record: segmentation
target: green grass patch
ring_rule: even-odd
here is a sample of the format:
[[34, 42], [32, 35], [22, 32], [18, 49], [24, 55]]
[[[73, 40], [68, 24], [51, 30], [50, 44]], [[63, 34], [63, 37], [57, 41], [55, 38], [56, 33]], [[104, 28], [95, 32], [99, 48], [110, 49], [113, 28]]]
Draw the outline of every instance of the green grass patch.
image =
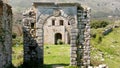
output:
[[70, 60], [70, 46], [68, 45], [45, 45], [44, 48], [44, 64], [68, 64], [69, 66]]
[[[44, 68], [52, 68], [53, 65], [56, 65], [69, 66], [70, 62], [70, 45], [44, 45]], [[12, 47], [13, 51], [12, 58], [12, 62], [15, 67], [17, 67], [23, 64], [23, 46], [21, 45], [17, 46]]]
[[12, 62], [15, 67], [20, 66], [23, 62], [23, 46], [21, 45], [17, 46], [12, 47]]

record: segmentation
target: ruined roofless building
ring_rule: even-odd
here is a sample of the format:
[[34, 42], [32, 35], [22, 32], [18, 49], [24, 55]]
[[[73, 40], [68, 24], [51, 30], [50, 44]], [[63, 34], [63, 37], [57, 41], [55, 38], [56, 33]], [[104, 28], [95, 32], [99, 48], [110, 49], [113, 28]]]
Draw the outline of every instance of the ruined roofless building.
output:
[[90, 62], [90, 25], [90, 19], [89, 21], [90, 15], [90, 10], [89, 8], [85, 8], [80, 5], [81, 4], [75, 3], [62, 3], [44, 2], [34, 2], [33, 4], [33, 8], [30, 9], [23, 13], [23, 26], [24, 44], [24, 63], [27, 64], [29, 60], [30, 61], [43, 65], [43, 54], [44, 49], [43, 48], [44, 44], [56, 44], [57, 42], [57, 40], [61, 39], [62, 41], [66, 43], [70, 43], [71, 49], [70, 47], [71, 52], [70, 57], [70, 63], [71, 65], [84, 66], [86, 67], [89, 66]]

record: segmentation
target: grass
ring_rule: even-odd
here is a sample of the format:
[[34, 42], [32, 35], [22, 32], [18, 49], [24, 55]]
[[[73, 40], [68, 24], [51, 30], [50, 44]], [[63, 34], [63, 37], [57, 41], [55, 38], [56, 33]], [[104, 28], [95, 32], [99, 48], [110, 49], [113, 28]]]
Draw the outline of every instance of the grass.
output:
[[23, 46], [21, 44], [20, 46], [16, 46], [12, 47], [12, 63], [13, 63], [15, 67], [20, 66], [23, 62]]
[[44, 48], [44, 64], [60, 64], [69, 65], [70, 59], [70, 46], [68, 45], [45, 45]]
[[[96, 39], [92, 38], [91, 39], [91, 64], [95, 66], [101, 64], [106, 64], [110, 67], [108, 68], [120, 68], [120, 28], [114, 28], [112, 32], [107, 35], [102, 37], [102, 41], [99, 43], [96, 42]], [[52, 65], [61, 65], [66, 67], [64, 68], [78, 68], [76, 67], [71, 67], [69, 66], [70, 62], [70, 46], [68, 45], [44, 45], [44, 61], [45, 67], [43, 68], [52, 68]], [[12, 61], [14, 66], [17, 67], [22, 64], [23, 60], [23, 46], [21, 44], [18, 46], [13, 46], [13, 52], [12, 56], [13, 60]], [[94, 31], [97, 31], [97, 29], [94, 29]], [[105, 60], [100, 60], [103, 58]], [[101, 59], [101, 55], [102, 53], [102, 57]]]
[[[69, 66], [70, 62], [70, 45], [44, 45], [44, 66], [45, 64], [44, 68], [52, 68], [53, 65], [56, 65]], [[15, 67], [16, 67], [20, 66], [23, 62], [23, 46], [21, 45], [19, 46], [15, 46], [13, 47], [12, 62]]]
[[106, 64], [110, 67], [108, 68], [120, 68], [120, 64], [119, 66], [120, 62], [120, 28], [114, 28], [112, 32], [107, 35], [103, 37], [101, 43], [96, 43], [94, 38], [93, 40], [92, 38], [91, 43], [91, 48], [92, 46], [91, 51], [91, 58], [93, 61], [93, 65], [95, 65], [94, 61], [95, 63], [94, 59], [95, 61], [95, 56], [97, 55], [98, 57], [101, 52], [103, 55], [104, 61], [101, 61], [101, 57], [99, 57], [97, 58], [97, 62], [99, 62], [99, 64]]

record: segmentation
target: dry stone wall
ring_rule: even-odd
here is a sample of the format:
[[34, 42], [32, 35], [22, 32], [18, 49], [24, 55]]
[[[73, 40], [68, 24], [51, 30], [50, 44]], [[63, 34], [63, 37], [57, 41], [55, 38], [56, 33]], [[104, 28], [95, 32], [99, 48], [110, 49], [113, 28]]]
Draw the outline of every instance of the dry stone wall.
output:
[[12, 59], [11, 57], [12, 51], [12, 47], [11, 49], [12, 45], [12, 34], [11, 36], [12, 32], [12, 13], [11, 6], [10, 6], [2, 1], [0, 0], [0, 68], [4, 68], [8, 67], [11, 63]]
[[35, 31], [36, 33], [35, 23], [36, 23], [35, 19], [36, 15], [35, 11], [31, 8], [30, 9], [24, 12], [23, 15], [23, 32], [24, 42], [23, 40], [24, 46], [24, 65], [27, 66], [34, 64], [32, 65], [34, 66], [38, 66], [36, 64], [40, 63], [38, 62], [43, 62], [43, 58], [42, 61], [39, 61], [39, 59], [40, 55], [37, 54], [43, 54], [38, 52], [41, 52], [38, 50], [40, 50], [37, 42], [36, 41], [36, 35]]
[[77, 21], [78, 23], [76, 29], [73, 25], [71, 31], [71, 65], [83, 66], [84, 68], [88, 68], [88, 67], [90, 64], [90, 8], [83, 8], [85, 7], [78, 6], [77, 13]]

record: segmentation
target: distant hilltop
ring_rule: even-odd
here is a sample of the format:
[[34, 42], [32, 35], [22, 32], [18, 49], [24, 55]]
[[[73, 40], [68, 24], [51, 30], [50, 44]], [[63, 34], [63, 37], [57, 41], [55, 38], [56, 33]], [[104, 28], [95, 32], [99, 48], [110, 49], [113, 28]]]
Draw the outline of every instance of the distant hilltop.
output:
[[98, 16], [98, 18], [101, 17], [115, 16], [120, 17], [120, 0], [108, 0], [110, 1], [106, 0], [73, 0], [75, 1], [71, 0], [9, 0], [9, 3], [13, 6], [13, 10], [17, 12], [19, 11], [23, 11], [21, 10], [27, 8], [31, 6], [33, 1], [38, 1], [47, 2], [45, 1], [49, 2], [47, 1], [51, 2], [49, 1], [54, 2], [73, 2], [82, 3], [80, 4], [85, 5], [91, 7], [92, 11], [91, 14], [92, 12], [92, 17], [93, 17], [97, 18]]

